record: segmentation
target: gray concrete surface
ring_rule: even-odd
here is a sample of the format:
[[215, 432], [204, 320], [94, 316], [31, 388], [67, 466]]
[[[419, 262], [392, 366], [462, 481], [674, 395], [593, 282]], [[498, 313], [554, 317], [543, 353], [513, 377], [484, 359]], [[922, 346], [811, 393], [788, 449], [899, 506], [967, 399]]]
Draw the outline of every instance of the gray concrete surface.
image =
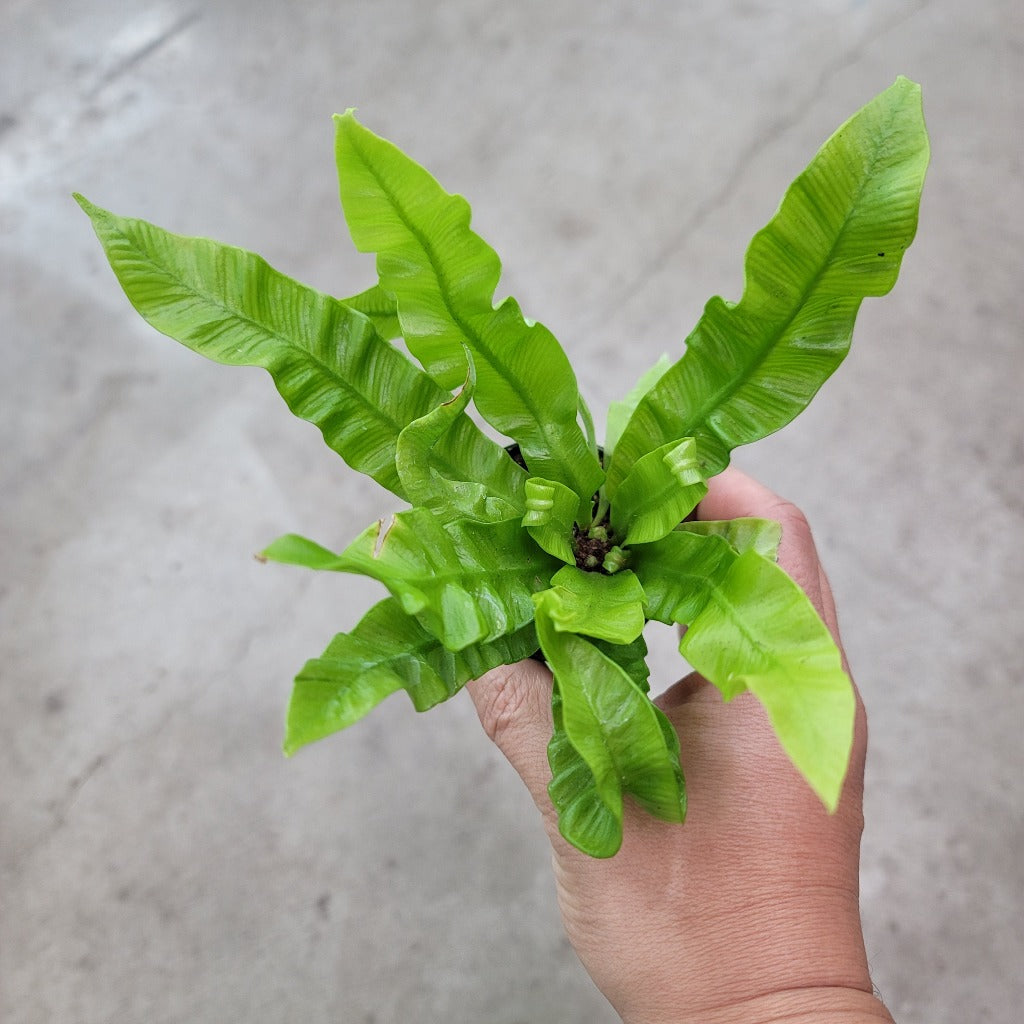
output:
[[[1017, 1021], [1024, 998], [1024, 700], [1021, 680], [1024, 171], [1024, 8], [1015, 0], [630, 3], [346, 2], [8, 0], [0, 6], [0, 814], [0, 1019], [15, 1024], [51, 1022], [604, 1022], [616, 1019], [565, 944], [556, 913], [545, 845], [518, 781], [484, 738], [465, 697], [420, 718], [397, 696], [354, 729], [285, 762], [277, 751], [291, 674], [377, 596], [372, 584], [257, 565], [250, 555], [286, 529], [339, 545], [394, 503], [327, 452], [314, 429], [290, 418], [264, 374], [210, 365], [149, 330], [127, 306], [70, 191], [123, 211], [255, 249], [290, 274], [341, 295], [370, 283], [372, 264], [352, 252], [335, 198], [330, 113], [350, 106], [473, 201], [476, 227], [504, 255], [506, 290], [563, 339], [593, 406], [602, 407], [663, 350], [677, 350], [709, 294], [740, 295], [742, 251], [785, 187], [831, 130], [901, 72], [922, 82], [934, 149], [918, 239], [892, 296], [864, 304], [850, 359], [799, 422], [737, 459], [809, 512], [838, 595], [847, 645], [873, 721], [863, 879], [864, 918], [875, 981], [900, 1022]], [[663, 684], [677, 671], [662, 637], [656, 671]]]

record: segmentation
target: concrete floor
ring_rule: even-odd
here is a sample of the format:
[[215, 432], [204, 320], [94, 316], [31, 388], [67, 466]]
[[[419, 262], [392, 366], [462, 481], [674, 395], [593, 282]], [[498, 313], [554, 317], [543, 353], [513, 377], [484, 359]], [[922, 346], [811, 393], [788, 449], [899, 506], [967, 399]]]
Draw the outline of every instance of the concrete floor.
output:
[[[742, 252], [789, 182], [833, 128], [902, 72], [922, 83], [934, 150], [918, 237], [893, 295], [864, 304], [851, 357], [801, 421], [736, 460], [808, 511], [837, 591], [848, 650], [873, 721], [862, 899], [874, 980], [900, 1022], [1012, 1021], [1024, 1000], [1024, 690], [1021, 686], [1024, 252], [1024, 8], [1015, 0], [728, 2], [349, 2], [9, 0], [0, 5], [0, 437], [0, 1020], [44, 1022], [610, 1022], [616, 1018], [577, 963], [559, 928], [544, 841], [516, 777], [483, 736], [465, 696], [421, 718], [398, 696], [352, 730], [285, 762], [278, 748], [291, 674], [378, 596], [374, 584], [257, 564], [250, 555], [289, 529], [338, 545], [395, 503], [327, 452], [314, 429], [290, 418], [263, 372], [215, 367], [154, 333], [128, 308], [70, 191], [185, 233], [202, 233], [257, 250], [289, 274], [341, 295], [371, 282], [372, 263], [351, 251], [335, 196], [330, 113], [350, 106], [473, 202], [476, 227], [505, 258], [504, 286], [564, 341], [592, 406], [603, 407], [665, 349], [675, 352], [710, 294], [740, 295]], [[662, 636], [655, 671], [663, 685], [678, 671]]]

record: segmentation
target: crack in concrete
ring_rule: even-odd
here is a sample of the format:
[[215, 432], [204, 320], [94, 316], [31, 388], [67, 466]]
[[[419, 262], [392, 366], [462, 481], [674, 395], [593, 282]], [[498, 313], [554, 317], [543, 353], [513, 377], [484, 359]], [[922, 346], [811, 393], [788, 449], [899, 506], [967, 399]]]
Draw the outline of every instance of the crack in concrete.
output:
[[63, 826], [66, 822], [69, 813], [82, 790], [95, 775], [101, 769], [107, 764], [108, 754], [100, 753], [94, 757], [80, 774], [74, 777], [68, 782], [65, 794], [62, 799], [51, 804], [51, 808], [55, 821], [55, 829]]
[[189, 28], [201, 18], [200, 10], [193, 10], [185, 14], [152, 38], [140, 44], [109, 68], [85, 94], [85, 99], [91, 101], [107, 86], [130, 71]]
[[72, 777], [67, 783], [62, 795], [40, 804], [52, 819], [47, 827], [19, 851], [13, 852], [4, 867], [6, 871], [16, 873], [23, 870], [36, 854], [53, 840], [67, 825], [74, 807], [82, 791], [91, 780], [125, 750], [133, 746], [146, 743], [166, 728], [169, 722], [185, 708], [192, 705], [202, 691], [202, 687], [198, 685], [187, 694], [168, 704], [163, 713], [150, 727], [111, 745], [107, 750], [97, 753], [79, 774]]
[[777, 119], [743, 148], [719, 190], [693, 213], [655, 252], [626, 286], [608, 303], [604, 305], [594, 321], [594, 325], [606, 321], [615, 310], [628, 303], [641, 291], [644, 281], [666, 263], [674, 252], [717, 211], [727, 205], [739, 184], [759, 154], [800, 122], [813, 107], [831, 80], [860, 61], [870, 45], [924, 11], [933, 0], [924, 0], [918, 6], [869, 32], [849, 51], [822, 71], [812, 87], [791, 111]]
[[[72, 87], [38, 92], [18, 115], [0, 113], [0, 206], [21, 186], [36, 186], [45, 179], [60, 173], [79, 160], [82, 126], [87, 125], [91, 133], [95, 128], [94, 122], [108, 114], [96, 101], [107, 87], [121, 79], [200, 20], [203, 11], [197, 8], [183, 15], [164, 27], [153, 26], [148, 35], [138, 30], [135, 44], [111, 43], [110, 66], [102, 71], [103, 60], [90, 63], [71, 103], [67, 102], [64, 93]], [[19, 131], [24, 124], [31, 130]]]
[[[146, 744], [166, 730], [172, 721], [183, 712], [193, 708], [207, 688], [200, 683], [166, 703], [162, 711], [148, 727], [114, 742], [96, 754], [79, 773], [68, 780], [61, 795], [39, 804], [51, 819], [48, 825], [19, 851], [13, 853], [6, 864], [0, 864], [0, 870], [21, 871], [39, 851], [51, 842], [68, 824], [73, 809], [83, 789], [105, 768], [127, 750]], [[257, 639], [269, 629], [267, 623], [256, 623], [246, 629], [235, 646], [233, 655], [225, 659], [223, 670], [227, 671], [227, 666], [236, 664], [248, 655]]]

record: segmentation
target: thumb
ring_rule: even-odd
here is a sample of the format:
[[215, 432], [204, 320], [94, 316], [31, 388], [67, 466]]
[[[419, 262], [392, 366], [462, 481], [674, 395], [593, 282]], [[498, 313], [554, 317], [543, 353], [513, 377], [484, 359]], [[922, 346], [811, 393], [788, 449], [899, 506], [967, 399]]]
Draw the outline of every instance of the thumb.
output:
[[552, 811], [546, 789], [551, 777], [546, 753], [553, 729], [551, 709], [552, 677], [547, 667], [534, 660], [528, 659], [517, 663], [498, 667], [466, 685], [485, 731], [520, 775], [541, 811], [547, 816]]

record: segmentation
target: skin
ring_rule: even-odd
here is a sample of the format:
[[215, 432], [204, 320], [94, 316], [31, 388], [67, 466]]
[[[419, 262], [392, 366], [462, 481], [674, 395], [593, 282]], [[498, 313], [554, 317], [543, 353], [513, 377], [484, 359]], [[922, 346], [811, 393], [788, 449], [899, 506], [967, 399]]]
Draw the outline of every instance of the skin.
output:
[[[678, 682], [656, 701], [679, 732], [689, 801], [685, 826], [661, 823], [627, 803], [623, 847], [613, 859], [595, 861], [562, 840], [546, 790], [550, 776], [545, 749], [551, 733], [551, 675], [543, 665], [527, 661], [495, 670], [468, 687], [485, 730], [518, 772], [538, 805], [551, 844], [558, 899], [567, 934], [590, 975], [627, 1024], [866, 1024], [893, 1019], [872, 993], [860, 921], [858, 883], [867, 723], [859, 696], [852, 760], [837, 813], [829, 816], [780, 748], [759, 703], [748, 693], [724, 704], [717, 690], [694, 673]], [[714, 479], [697, 513], [702, 520], [754, 516], [777, 519], [783, 528], [778, 561], [809, 596], [841, 648], [834, 601], [806, 520], [798, 509], [733, 467]]]

